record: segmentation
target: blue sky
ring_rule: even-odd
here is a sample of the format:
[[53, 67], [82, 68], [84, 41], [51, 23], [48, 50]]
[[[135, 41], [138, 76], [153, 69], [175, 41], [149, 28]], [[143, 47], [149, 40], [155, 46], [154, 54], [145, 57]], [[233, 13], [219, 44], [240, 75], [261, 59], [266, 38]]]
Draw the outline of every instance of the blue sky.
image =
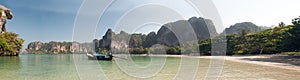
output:
[[12, 20], [8, 21], [7, 26], [7, 30], [10, 32], [14, 32], [18, 34], [21, 38], [25, 39], [24, 47], [26, 47], [29, 42], [34, 41], [41, 41], [45, 42], [50, 41], [70, 41], [72, 37], [72, 30], [76, 13], [79, 8], [82, 1], [80, 0], [72, 0], [72, 2], [67, 0], [5, 0], [0, 2], [0, 4], [5, 6], [11, 9], [12, 14], [13, 13], [14, 17]]
[[[27, 47], [28, 42], [35, 41], [41, 41], [45, 42], [54, 41], [72, 41], [72, 37], [75, 19], [79, 9], [83, 2], [83, 0], [5, 0], [0, 2], [0, 4], [10, 8], [14, 16], [13, 20], [7, 22], [7, 31], [18, 33], [21, 38], [25, 39], [24, 47]], [[224, 27], [229, 27], [229, 26], [239, 22], [243, 22], [247, 21], [252, 22], [260, 26], [267, 26], [276, 25], [283, 20], [286, 24], [290, 24], [292, 18], [300, 16], [300, 9], [298, 6], [300, 0], [213, 0], [214, 3], [220, 14]], [[128, 0], [118, 0], [111, 5], [103, 15], [99, 21], [99, 23], [94, 33], [96, 38], [100, 38], [108, 28], [112, 28], [118, 31], [121, 28], [116, 27], [119, 19], [129, 10], [136, 7], [140, 4], [150, 3], [154, 3], [156, 2], [169, 8], [181, 13], [182, 16], [173, 18], [176, 20], [169, 20], [159, 23], [162, 24], [182, 19], [187, 19], [193, 16], [201, 16], [201, 14], [197, 14], [192, 10], [191, 6], [187, 4], [182, 0], [150, 0], [146, 1]], [[136, 32], [149, 33], [147, 32], [158, 30], [160, 26], [151, 26], [138, 30], [134, 31]], [[149, 12], [142, 14], [149, 14]]]

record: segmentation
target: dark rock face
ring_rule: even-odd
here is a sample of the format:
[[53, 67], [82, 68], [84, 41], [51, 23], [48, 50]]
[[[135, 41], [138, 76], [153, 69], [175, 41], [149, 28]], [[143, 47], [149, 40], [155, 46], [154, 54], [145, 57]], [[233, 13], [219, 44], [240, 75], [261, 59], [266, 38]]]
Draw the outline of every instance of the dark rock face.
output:
[[195, 35], [198, 40], [204, 40], [209, 39], [209, 38], [217, 35], [217, 33], [213, 24], [211, 20], [205, 19], [200, 17], [200, 18], [193, 17], [188, 20], [182, 20], [171, 23], [166, 24], [162, 26], [159, 30], [157, 34], [157, 43], [162, 44], [169, 46], [178, 46], [179, 44], [178, 38], [179, 39], [185, 41], [189, 41], [191, 38], [192, 40], [194, 36], [191, 35]]
[[228, 29], [227, 27], [222, 34], [226, 34], [224, 33], [229, 34], [238, 34], [243, 30], [247, 31], [248, 32], [253, 33], [258, 32], [263, 30], [265, 30], [260, 27], [256, 25], [251, 22], [243, 22], [241, 23], [236, 23], [235, 25], [231, 25]]
[[[158, 32], [157, 37], [157, 43], [160, 44], [168, 46], [178, 46], [179, 44], [178, 40], [175, 34], [174, 33], [173, 31], [172, 33], [172, 29], [177, 28], [179, 27], [177, 26], [171, 26], [165, 25], [161, 27]], [[171, 22], [170, 25], [172, 24]]]
[[104, 49], [110, 50], [111, 46], [112, 37], [113, 37], [115, 33], [110, 29], [108, 29], [108, 30], [105, 35], [104, 35], [100, 41], [100, 47], [102, 48], [106, 48]]
[[157, 44], [156, 40], [157, 42], [157, 36], [155, 32], [150, 32], [146, 37], [142, 44], [143, 44], [143, 47], [146, 48], [152, 47], [152, 45]]
[[206, 19], [199, 17], [200, 18], [193, 17], [188, 20], [188, 21], [192, 26], [197, 36], [198, 40], [205, 40], [211, 38], [209, 37], [213, 37], [219, 34], [217, 33], [214, 25], [214, 24], [210, 19]]

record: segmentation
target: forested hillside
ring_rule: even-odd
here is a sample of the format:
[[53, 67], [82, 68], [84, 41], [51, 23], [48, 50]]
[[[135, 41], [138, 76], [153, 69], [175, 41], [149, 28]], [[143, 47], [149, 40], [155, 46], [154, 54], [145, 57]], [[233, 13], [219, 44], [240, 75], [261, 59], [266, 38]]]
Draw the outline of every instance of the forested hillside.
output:
[[[282, 52], [292, 52], [296, 51], [296, 52], [300, 50], [300, 23], [300, 18], [296, 18], [292, 20], [293, 25], [285, 25], [281, 23], [276, 27], [255, 33], [250, 33], [245, 30], [240, 30], [242, 31], [238, 34], [230, 34], [226, 35], [227, 40], [227, 53], [228, 55], [237, 54], [274, 54]], [[210, 51], [211, 40], [210, 39], [203, 41], [199, 41], [199, 46], [202, 51], [206, 52], [206, 53]], [[219, 38], [214, 38], [217, 39]]]

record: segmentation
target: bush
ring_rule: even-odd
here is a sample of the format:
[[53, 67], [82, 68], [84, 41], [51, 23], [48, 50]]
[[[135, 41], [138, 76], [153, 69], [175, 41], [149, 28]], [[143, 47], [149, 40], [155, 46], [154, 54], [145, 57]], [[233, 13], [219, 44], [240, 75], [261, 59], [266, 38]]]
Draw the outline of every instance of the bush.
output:
[[22, 45], [24, 41], [23, 39], [18, 38], [18, 34], [13, 33], [9, 32], [5, 33], [0, 33], [0, 56], [18, 56], [19, 53], [22, 47]]
[[132, 54], [145, 54], [149, 51], [147, 49], [139, 48], [133, 48], [129, 50], [129, 53]]
[[180, 55], [181, 54], [181, 50], [183, 50], [178, 46], [174, 47], [170, 47], [166, 50], [167, 54], [169, 54]]

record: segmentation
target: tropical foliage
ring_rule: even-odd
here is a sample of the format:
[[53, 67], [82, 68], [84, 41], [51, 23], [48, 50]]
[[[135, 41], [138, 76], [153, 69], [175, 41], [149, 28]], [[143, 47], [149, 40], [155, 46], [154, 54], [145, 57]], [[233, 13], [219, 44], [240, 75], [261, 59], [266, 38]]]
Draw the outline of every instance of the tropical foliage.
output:
[[19, 38], [18, 39], [18, 34], [10, 32], [5, 32], [7, 33], [0, 33], [0, 56], [17, 56], [19, 53], [22, 47], [22, 45], [24, 41], [23, 39]]
[[[279, 26], [271, 29], [269, 29], [255, 33], [250, 33], [244, 30], [243, 30], [238, 34], [232, 34], [226, 35], [227, 45], [227, 54], [231, 55], [232, 54], [273, 54], [282, 52], [286, 52], [299, 51], [300, 49], [300, 41], [299, 43], [300, 37], [300, 18], [296, 18], [292, 20], [293, 25], [287, 25], [287, 27], [284, 23], [280, 23]], [[199, 42], [200, 46], [200, 50], [205, 52], [206, 53], [210, 51], [211, 40], [207, 40]]]

